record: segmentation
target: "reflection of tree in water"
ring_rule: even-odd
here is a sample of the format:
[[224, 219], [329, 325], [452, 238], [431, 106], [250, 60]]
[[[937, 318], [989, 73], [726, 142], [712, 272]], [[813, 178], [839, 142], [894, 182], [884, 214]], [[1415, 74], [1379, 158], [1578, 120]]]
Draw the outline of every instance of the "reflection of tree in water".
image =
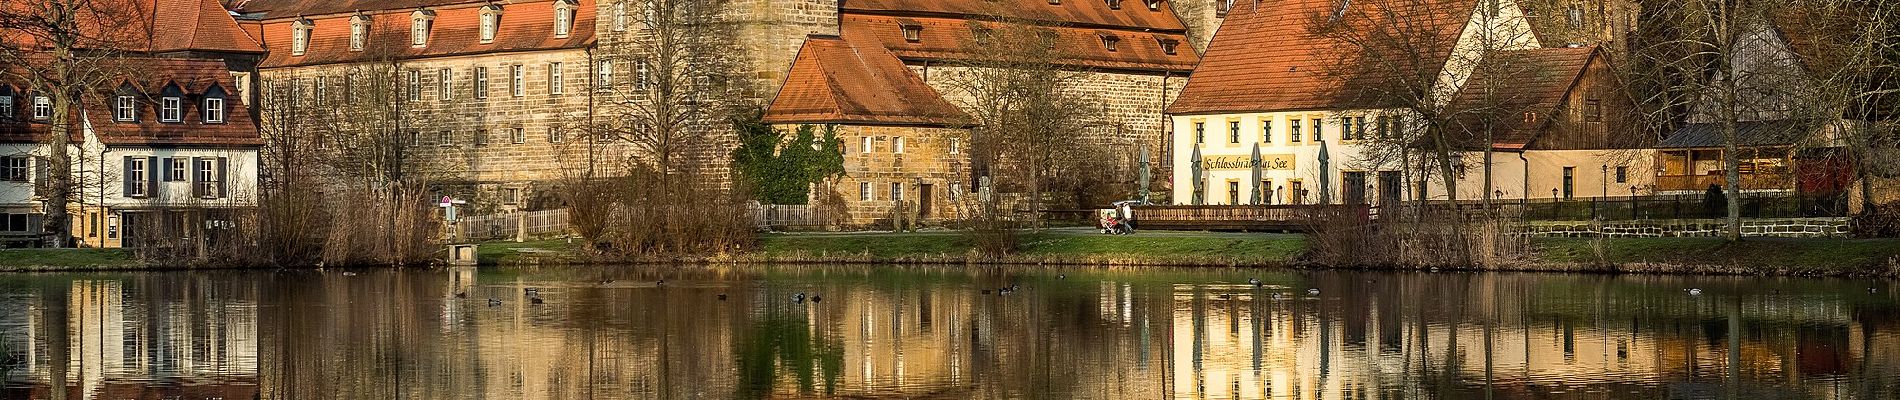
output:
[[752, 322], [737, 351], [736, 357], [739, 365], [739, 398], [763, 398], [769, 395], [779, 380], [779, 374], [789, 372], [796, 378], [799, 392], [808, 394], [815, 391], [818, 377], [822, 375], [826, 396], [833, 395], [843, 367], [843, 345], [839, 339], [813, 335], [810, 321], [802, 314], [775, 307]]

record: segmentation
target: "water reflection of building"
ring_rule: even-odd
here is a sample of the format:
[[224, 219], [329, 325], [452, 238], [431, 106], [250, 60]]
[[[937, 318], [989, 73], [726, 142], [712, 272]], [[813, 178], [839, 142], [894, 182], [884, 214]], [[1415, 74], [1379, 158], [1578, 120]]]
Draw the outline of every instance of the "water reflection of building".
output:
[[77, 280], [63, 286], [46, 286], [36, 293], [8, 297], [0, 324], [6, 338], [20, 338], [4, 347], [24, 350], [26, 363], [23, 373], [31, 386], [7, 389], [7, 398], [63, 398], [81, 399], [248, 398], [257, 394], [256, 307], [252, 293], [215, 286], [201, 287], [197, 297], [174, 297], [163, 284], [135, 279], [131, 280]]
[[[1541, 393], [1627, 393], [1650, 398], [1723, 385], [1732, 377], [1754, 390], [1811, 398], [1852, 398], [1852, 388], [1832, 383], [1853, 369], [1896, 364], [1900, 355], [1886, 350], [1900, 344], [1900, 336], [1869, 332], [1880, 327], [1858, 320], [1836, 299], [1741, 299], [1661, 294], [1628, 295], [1552, 293], [1532, 279], [1491, 279], [1475, 282], [1413, 282], [1405, 287], [1329, 287], [1327, 297], [1307, 296], [1291, 291], [1208, 285], [1176, 285], [1173, 290], [1171, 373], [1173, 399], [1354, 399], [1395, 395], [1457, 398], [1460, 391], [1479, 397], [1487, 387], [1510, 398]], [[1432, 382], [1449, 382], [1452, 386], [1422, 387]]]

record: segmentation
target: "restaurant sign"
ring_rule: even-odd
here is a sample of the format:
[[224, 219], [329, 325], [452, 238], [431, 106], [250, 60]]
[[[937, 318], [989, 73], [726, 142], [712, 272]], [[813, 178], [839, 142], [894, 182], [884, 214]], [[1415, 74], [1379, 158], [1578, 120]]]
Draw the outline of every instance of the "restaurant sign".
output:
[[[1203, 156], [1201, 168], [1208, 170], [1249, 170], [1253, 168], [1251, 155], [1240, 155], [1238, 156]], [[1295, 157], [1291, 154], [1269, 154], [1261, 156], [1261, 170], [1293, 170], [1295, 166]]]

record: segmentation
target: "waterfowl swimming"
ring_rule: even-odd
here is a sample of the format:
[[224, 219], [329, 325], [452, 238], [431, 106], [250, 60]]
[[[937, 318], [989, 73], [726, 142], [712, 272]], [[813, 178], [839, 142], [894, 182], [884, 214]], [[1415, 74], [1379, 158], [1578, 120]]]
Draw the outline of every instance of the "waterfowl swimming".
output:
[[792, 300], [796, 303], [802, 303], [807, 299], [807, 294], [803, 292], [799, 292], [792, 296]]
[[539, 292], [538, 288], [534, 288], [530, 287], [531, 288], [524, 288], [524, 294], [528, 296], [537, 296]]
[[721, 301], [723, 301], [727, 299], [727, 294], [721, 293], [717, 295], [717, 299]]
[[454, 294], [454, 297], [459, 299], [463, 299], [467, 298], [467, 293], [465, 292], [458, 292]]
[[487, 300], [487, 302], [488, 306], [493, 307], [502, 305], [502, 301], [496, 299], [492, 299], [492, 298]]
[[1248, 283], [1256, 287], [1263, 286], [1263, 282], [1256, 278], [1250, 277], [1248, 279]]
[[1321, 293], [1319, 289], [1317, 288], [1310, 288], [1312, 289], [1308, 289], [1307, 294], [1310, 296], [1316, 296], [1320, 294]]
[[533, 304], [539, 305], [540, 304], [544, 304], [544, 302], [543, 298], [539, 297], [530, 297], [530, 303]]
[[822, 297], [818, 295], [815, 294], [810, 297], [810, 301], [814, 303], [820, 302], [822, 299]]
[[1694, 296], [1699, 296], [1702, 292], [1702, 290], [1698, 288], [1691, 288], [1687, 290], [1688, 294]]

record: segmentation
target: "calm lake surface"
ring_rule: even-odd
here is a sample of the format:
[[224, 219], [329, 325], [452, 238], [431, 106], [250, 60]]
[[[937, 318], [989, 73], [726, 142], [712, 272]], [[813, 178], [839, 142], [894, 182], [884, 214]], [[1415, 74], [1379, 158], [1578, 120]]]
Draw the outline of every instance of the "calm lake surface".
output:
[[1162, 399], [1900, 399], [1900, 287], [1884, 281], [1723, 277], [1331, 272], [1267, 270], [1107, 270], [1018, 268], [925, 268], [808, 266], [681, 267], [118, 273], [0, 275], [0, 349], [10, 356], [1, 397], [9, 399], [558, 399], [895, 398]]

